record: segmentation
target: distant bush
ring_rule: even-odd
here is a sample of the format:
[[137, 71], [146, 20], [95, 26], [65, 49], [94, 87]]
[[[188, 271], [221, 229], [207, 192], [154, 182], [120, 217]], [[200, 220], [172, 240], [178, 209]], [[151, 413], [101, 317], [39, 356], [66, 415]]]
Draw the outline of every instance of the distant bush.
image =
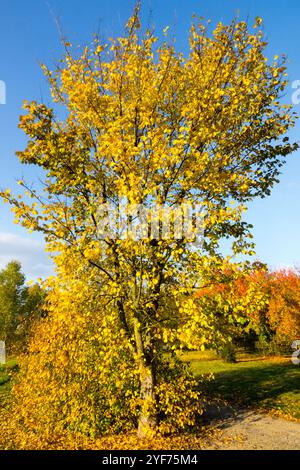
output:
[[234, 345], [232, 343], [228, 343], [220, 349], [218, 350], [218, 354], [220, 358], [222, 358], [225, 362], [230, 363], [236, 363], [237, 361], [236, 357], [236, 353]]

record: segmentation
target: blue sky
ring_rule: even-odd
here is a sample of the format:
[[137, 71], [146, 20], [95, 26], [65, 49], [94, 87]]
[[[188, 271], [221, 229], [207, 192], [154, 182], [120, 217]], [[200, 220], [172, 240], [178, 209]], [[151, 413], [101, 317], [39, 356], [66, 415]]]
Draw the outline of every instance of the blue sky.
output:
[[[0, 106], [0, 187], [16, 188], [15, 180], [24, 177], [33, 180], [40, 176], [37, 169], [21, 166], [14, 154], [16, 150], [24, 148], [26, 142], [25, 137], [17, 127], [23, 99], [42, 100], [49, 104], [47, 84], [40, 70], [39, 63], [44, 62], [49, 65], [57, 63], [62, 54], [55, 17], [59, 20], [65, 36], [75, 44], [85, 44], [90, 42], [94, 31], [100, 31], [104, 36], [109, 37], [120, 34], [134, 4], [132, 0], [27, 0], [0, 0], [0, 79], [7, 84], [7, 103]], [[187, 48], [187, 35], [192, 14], [203, 16], [214, 23], [218, 21], [229, 22], [238, 12], [242, 19], [248, 18], [251, 23], [256, 15], [264, 19], [264, 30], [269, 43], [268, 54], [271, 58], [276, 54], [287, 53], [289, 60], [289, 81], [300, 80], [300, 3], [296, 0], [283, 1], [261, 0], [184, 0], [143, 0], [143, 16], [147, 22], [151, 11], [151, 20], [160, 32], [167, 24], [174, 29], [177, 40], [177, 48], [185, 52]], [[253, 224], [257, 255], [262, 260], [270, 264], [273, 268], [296, 264], [300, 265], [300, 220], [299, 215], [300, 187], [300, 152], [292, 155], [283, 170], [280, 183], [269, 198], [252, 202], [247, 218]], [[22, 228], [13, 224], [13, 217], [7, 206], [0, 202], [0, 268], [10, 259], [16, 258], [21, 261], [28, 278], [45, 277], [52, 271], [51, 263], [44, 252], [43, 240], [36, 234], [30, 235]], [[290, 135], [295, 140], [299, 140], [300, 120]], [[293, 91], [290, 85], [285, 100], [290, 103]], [[300, 113], [300, 104], [295, 106], [295, 110]]]

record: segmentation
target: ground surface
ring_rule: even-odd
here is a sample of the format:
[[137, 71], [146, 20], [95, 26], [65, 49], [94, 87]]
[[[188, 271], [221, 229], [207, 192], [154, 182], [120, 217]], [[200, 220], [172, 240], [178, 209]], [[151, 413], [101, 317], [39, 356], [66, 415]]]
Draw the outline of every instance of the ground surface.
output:
[[222, 432], [220, 436], [208, 443], [207, 449], [224, 450], [300, 450], [300, 423], [278, 418], [251, 410], [243, 409], [234, 409], [230, 407], [220, 407], [214, 406], [209, 410], [210, 424], [216, 427]]
[[[199, 440], [192, 442], [175, 442], [169, 447], [169, 443], [160, 444], [158, 448], [201, 448], [205, 449], [274, 450], [300, 450], [300, 366], [295, 366], [291, 363], [290, 358], [264, 358], [243, 353], [238, 355], [238, 362], [234, 364], [227, 364], [220, 360], [212, 353], [202, 353], [194, 352], [186, 355], [185, 359], [190, 363], [192, 369], [196, 376], [206, 375], [213, 372], [215, 379], [207, 384], [205, 394], [214, 401], [208, 407], [205, 417], [208, 432], [206, 439], [200, 431]], [[5, 409], [9, 400], [11, 385], [11, 378], [17, 374], [18, 367], [15, 360], [11, 360], [4, 366], [0, 367], [0, 408]], [[105, 448], [111, 448], [111, 442], [106, 442]], [[92, 441], [91, 448], [103, 448], [97, 446]], [[128, 443], [129, 448], [135, 448], [135, 444]]]

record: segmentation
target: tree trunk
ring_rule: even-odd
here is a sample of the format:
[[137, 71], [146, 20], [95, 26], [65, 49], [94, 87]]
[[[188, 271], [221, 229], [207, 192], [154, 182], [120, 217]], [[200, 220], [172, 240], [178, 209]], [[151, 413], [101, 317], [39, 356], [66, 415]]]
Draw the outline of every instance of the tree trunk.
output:
[[155, 373], [151, 355], [146, 355], [139, 321], [136, 317], [134, 324], [134, 329], [136, 346], [138, 361], [137, 365], [139, 369], [140, 379], [140, 387], [141, 409], [138, 424], [138, 438], [144, 438], [150, 436], [155, 429], [156, 423], [155, 394], [154, 392], [155, 380]]
[[138, 424], [138, 438], [150, 437], [154, 430], [155, 430], [156, 424], [155, 395], [154, 397], [154, 378], [153, 367], [150, 365], [140, 364], [140, 383], [141, 388], [140, 393], [142, 401], [141, 409]]

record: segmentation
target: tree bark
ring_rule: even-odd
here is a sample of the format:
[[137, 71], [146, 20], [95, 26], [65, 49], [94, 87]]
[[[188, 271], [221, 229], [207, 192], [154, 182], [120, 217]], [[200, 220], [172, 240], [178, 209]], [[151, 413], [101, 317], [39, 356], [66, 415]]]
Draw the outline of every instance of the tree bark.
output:
[[138, 438], [142, 439], [143, 438], [151, 436], [151, 435], [155, 429], [157, 423], [156, 416], [155, 403], [154, 382], [154, 378], [153, 367], [150, 365], [144, 365], [140, 367], [140, 393], [142, 401], [140, 414], [138, 424]]
[[146, 355], [139, 321], [135, 319], [134, 329], [137, 354], [137, 358], [140, 377], [140, 388], [141, 408], [138, 423], [138, 438], [144, 438], [150, 436], [155, 429], [157, 421], [156, 416], [155, 397], [155, 393], [154, 389], [155, 385], [155, 376], [154, 365], [150, 354]]

